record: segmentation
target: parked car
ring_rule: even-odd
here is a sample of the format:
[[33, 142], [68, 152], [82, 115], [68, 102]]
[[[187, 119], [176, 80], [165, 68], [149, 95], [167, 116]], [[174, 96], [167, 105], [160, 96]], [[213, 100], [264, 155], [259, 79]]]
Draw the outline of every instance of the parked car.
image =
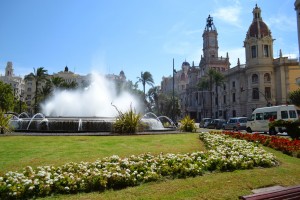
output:
[[229, 130], [237, 130], [235, 131], [242, 130], [246, 130], [247, 117], [233, 117], [235, 118], [230, 118], [226, 124], [224, 124], [224, 128], [222, 129]]
[[211, 120], [209, 124], [208, 123], [207, 128], [212, 129], [219, 129], [223, 128], [223, 127], [226, 122], [226, 120], [222, 119], [215, 119]]
[[204, 118], [200, 121], [199, 126], [201, 128], [207, 128], [207, 126], [210, 122], [212, 119], [210, 118]]

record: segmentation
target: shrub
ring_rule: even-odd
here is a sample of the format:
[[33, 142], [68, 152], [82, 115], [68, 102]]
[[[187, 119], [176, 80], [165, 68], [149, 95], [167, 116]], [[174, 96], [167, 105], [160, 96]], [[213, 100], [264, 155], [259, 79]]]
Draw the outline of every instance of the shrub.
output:
[[195, 122], [193, 118], [192, 120], [189, 116], [185, 116], [180, 122], [181, 123], [180, 128], [180, 130], [187, 132], [196, 132], [197, 128], [195, 124]]
[[299, 139], [300, 137], [300, 130], [299, 125], [300, 127], [300, 121], [299, 119], [295, 121], [285, 120], [281, 120], [283, 119], [275, 121], [269, 123], [269, 127], [271, 128], [280, 127], [285, 127], [286, 131], [290, 137], [294, 140], [295, 139]]
[[3, 134], [6, 132], [11, 132], [12, 129], [9, 123], [9, 122], [11, 118], [11, 116], [10, 115], [6, 115], [0, 108], [0, 133]]
[[141, 116], [135, 112], [132, 108], [132, 106], [130, 106], [130, 109], [126, 112], [124, 113], [120, 111], [114, 106], [117, 110], [118, 111], [118, 115], [116, 121], [113, 125], [113, 132], [121, 133], [125, 133], [127, 134], [131, 133], [132, 134], [137, 132], [138, 128], [142, 128], [143, 126], [140, 122]]

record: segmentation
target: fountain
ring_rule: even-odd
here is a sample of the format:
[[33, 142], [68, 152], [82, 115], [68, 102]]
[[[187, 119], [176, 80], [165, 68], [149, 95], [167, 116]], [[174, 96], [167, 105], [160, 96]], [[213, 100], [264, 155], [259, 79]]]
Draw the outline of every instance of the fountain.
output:
[[[36, 114], [30, 118], [27, 113], [22, 113], [17, 117], [13, 119], [11, 123], [15, 129], [15, 131], [26, 132], [59, 132], [63, 133], [78, 132], [112, 132], [112, 124], [115, 122], [118, 112], [113, 106], [117, 107], [119, 111], [124, 112], [128, 110], [130, 104], [137, 112], [141, 112], [141, 107], [137, 97], [124, 91], [119, 94], [115, 91], [115, 87], [113, 82], [108, 81], [103, 77], [97, 74], [93, 74], [90, 86], [84, 89], [74, 91], [66, 90], [55, 90], [53, 96], [48, 101], [41, 105], [42, 112]], [[146, 113], [141, 120], [144, 123], [148, 124], [149, 129], [145, 131], [171, 130], [163, 127], [162, 123], [159, 118], [153, 113]], [[174, 125], [174, 124], [170, 119], [170, 124]], [[177, 126], [173, 126], [173, 130]]]

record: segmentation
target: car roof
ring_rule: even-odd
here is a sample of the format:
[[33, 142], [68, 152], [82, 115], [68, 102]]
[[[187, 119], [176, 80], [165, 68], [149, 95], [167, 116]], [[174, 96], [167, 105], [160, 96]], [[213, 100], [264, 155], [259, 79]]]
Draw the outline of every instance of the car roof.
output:
[[235, 119], [248, 118], [246, 117], [234, 117], [232, 118], [229, 119]]

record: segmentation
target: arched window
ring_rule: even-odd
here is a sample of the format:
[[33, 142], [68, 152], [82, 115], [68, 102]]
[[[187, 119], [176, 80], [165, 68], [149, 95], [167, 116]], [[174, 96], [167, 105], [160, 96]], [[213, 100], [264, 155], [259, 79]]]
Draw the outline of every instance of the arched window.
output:
[[267, 74], [264, 74], [264, 82], [266, 83], [267, 82], [271, 82], [271, 78], [269, 73], [265, 73]]
[[257, 74], [253, 74], [252, 77], [252, 83], [258, 83], [258, 75]]

